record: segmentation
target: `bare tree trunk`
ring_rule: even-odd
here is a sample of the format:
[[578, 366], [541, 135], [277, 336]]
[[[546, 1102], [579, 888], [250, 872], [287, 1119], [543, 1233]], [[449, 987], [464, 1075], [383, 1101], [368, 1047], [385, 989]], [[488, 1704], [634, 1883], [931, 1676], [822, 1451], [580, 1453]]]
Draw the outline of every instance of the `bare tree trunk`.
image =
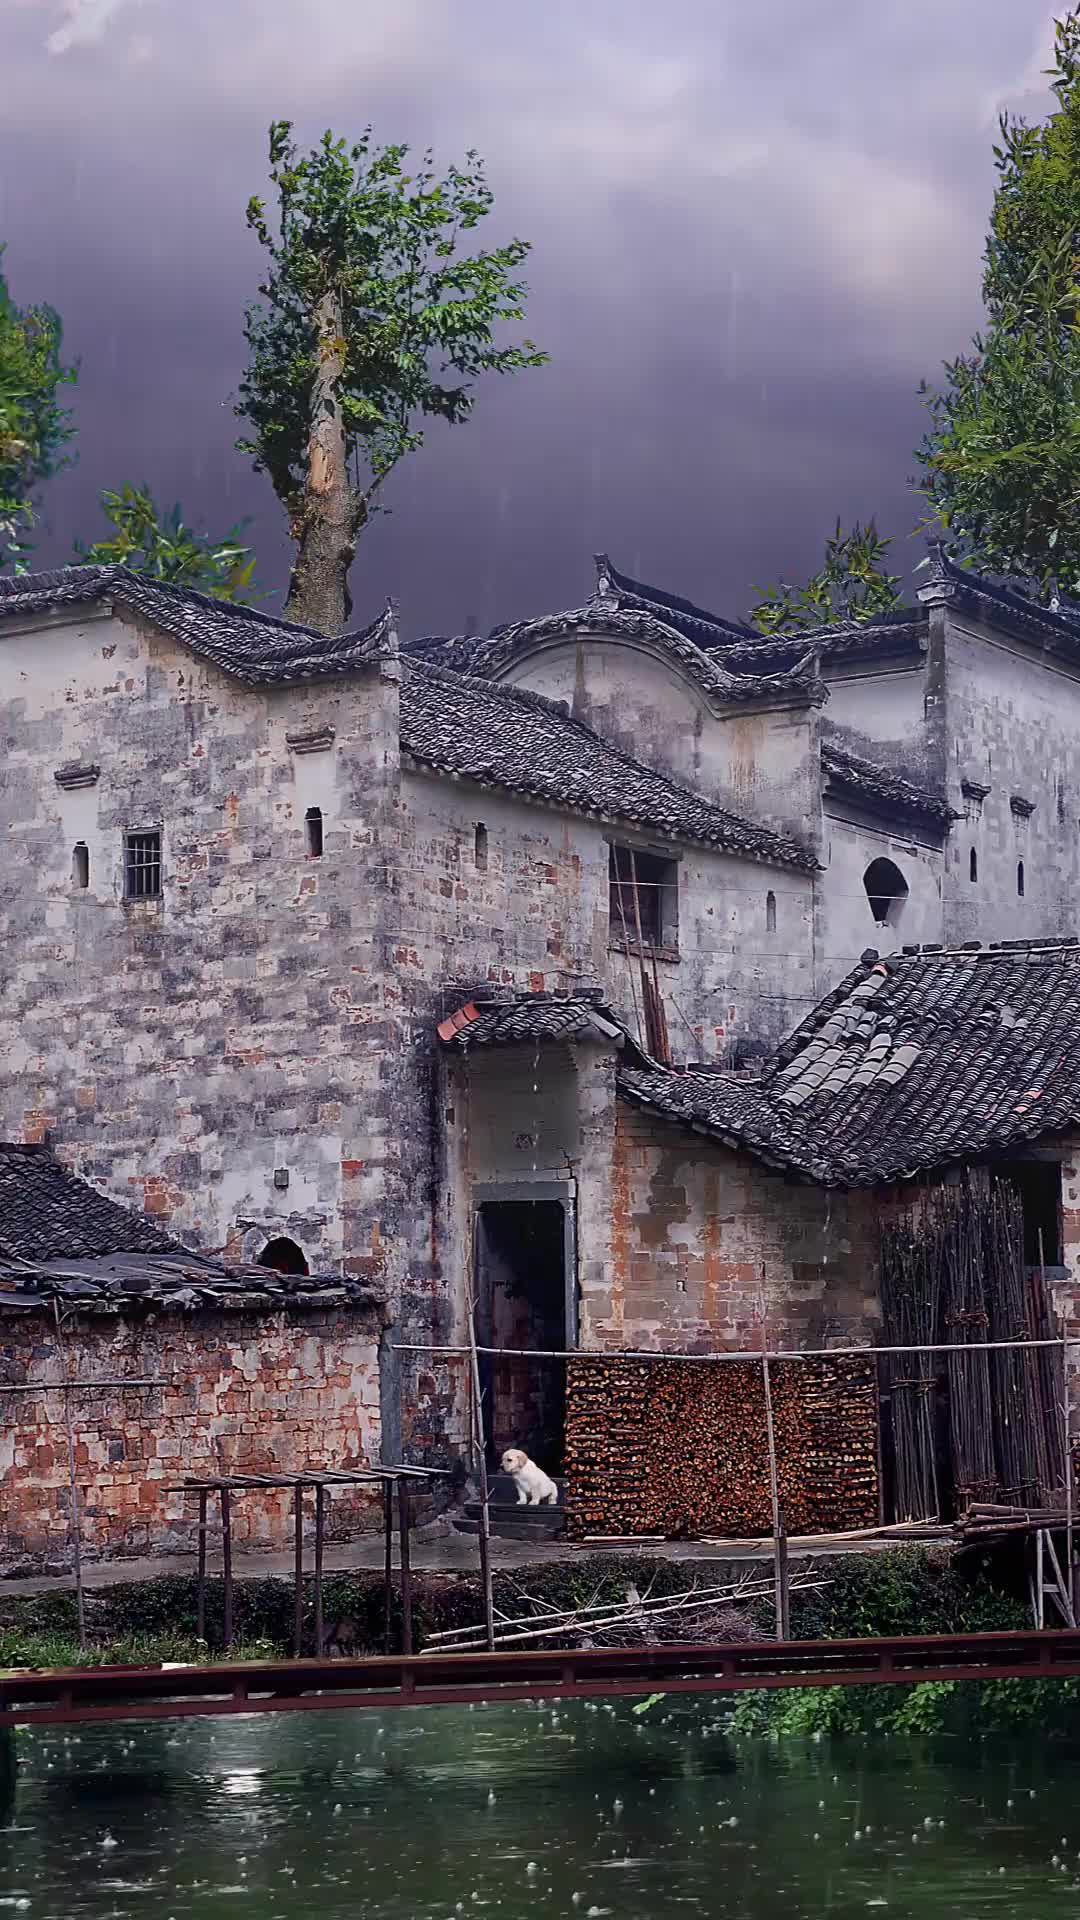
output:
[[312, 417], [303, 495], [291, 529], [297, 547], [285, 609], [286, 616], [328, 634], [341, 633], [352, 609], [347, 577], [354, 557], [357, 537], [365, 519], [364, 500], [349, 483], [346, 441], [340, 395], [345, 359], [340, 296], [332, 289], [321, 297], [315, 315], [318, 338], [318, 364], [312, 392]]

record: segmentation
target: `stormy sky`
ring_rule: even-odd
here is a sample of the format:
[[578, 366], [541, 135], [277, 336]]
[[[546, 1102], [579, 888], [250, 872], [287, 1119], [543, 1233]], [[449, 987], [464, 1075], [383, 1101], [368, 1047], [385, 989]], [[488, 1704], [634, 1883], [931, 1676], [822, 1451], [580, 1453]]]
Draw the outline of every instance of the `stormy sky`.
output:
[[[79, 364], [77, 467], [50, 483], [38, 559], [53, 564], [100, 530], [98, 491], [131, 479], [216, 531], [248, 515], [269, 610], [281, 604], [288, 552], [276, 499], [237, 451], [231, 403], [243, 361], [242, 314], [260, 278], [260, 249], [244, 227], [245, 202], [266, 186], [266, 126], [289, 117], [306, 144], [327, 128], [433, 145], [440, 164], [479, 148], [497, 198], [482, 240], [531, 239], [529, 331], [552, 357], [544, 369], [485, 385], [468, 426], [435, 430], [388, 486], [389, 513], [364, 536], [351, 582], [358, 619], [395, 595], [406, 634], [456, 631], [581, 602], [592, 581], [592, 551], [605, 547], [621, 567], [729, 614], [745, 613], [754, 583], [811, 569], [834, 519], [876, 514], [883, 530], [907, 536], [921, 507], [908, 485], [923, 418], [916, 385], [966, 344], [979, 319], [979, 260], [994, 180], [992, 146], [1000, 106], [1041, 116], [1055, 7], [1040, 0], [666, 0], [244, 0], [0, 0], [0, 238], [15, 299], [53, 302]], [[900, 538], [897, 559], [910, 566], [919, 549]]]

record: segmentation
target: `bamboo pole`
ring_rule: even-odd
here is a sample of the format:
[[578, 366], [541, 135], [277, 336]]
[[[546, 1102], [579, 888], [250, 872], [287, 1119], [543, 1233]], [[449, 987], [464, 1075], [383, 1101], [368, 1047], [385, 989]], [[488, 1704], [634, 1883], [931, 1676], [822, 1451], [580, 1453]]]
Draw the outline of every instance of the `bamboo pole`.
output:
[[233, 1616], [233, 1588], [231, 1510], [231, 1496], [228, 1486], [222, 1486], [220, 1491], [223, 1555], [224, 1619], [223, 1624], [225, 1651], [231, 1651], [234, 1637]]
[[[655, 1362], [677, 1360], [691, 1364], [713, 1364], [753, 1360], [785, 1361], [819, 1358], [869, 1358], [878, 1354], [950, 1353], [956, 1351], [957, 1342], [915, 1344], [842, 1346], [818, 1349], [770, 1350], [765, 1355], [760, 1348], [694, 1353], [667, 1350], [613, 1349], [606, 1348], [566, 1350], [477, 1347], [477, 1355], [534, 1360], [624, 1360]], [[964, 1352], [1016, 1349], [1063, 1348], [1068, 1344], [1062, 1336], [1042, 1338], [964, 1343]], [[472, 1351], [470, 1345], [422, 1343], [390, 1343], [393, 1351], [468, 1357]]]
[[478, 1544], [487, 1649], [494, 1649], [494, 1618], [493, 1585], [490, 1558], [490, 1492], [487, 1470], [476, 1325], [475, 1264], [468, 1276], [468, 1322], [470, 1337], [470, 1391], [472, 1436], [480, 1490], [480, 1507]]
[[76, 1470], [74, 1427], [71, 1413], [67, 1355], [59, 1303], [55, 1298], [53, 1302], [57, 1339], [58, 1356], [64, 1379], [63, 1399], [68, 1461], [69, 1505], [69, 1537], [71, 1545], [77, 1612], [78, 1643], [81, 1651], [86, 1645], [85, 1604], [81, 1551], [81, 1515]]
[[202, 1642], [206, 1636], [207, 1539], [207, 1525], [208, 1493], [206, 1489], [200, 1489], [198, 1496], [197, 1601], [197, 1636]]
[[786, 1569], [782, 1564], [784, 1557], [781, 1546], [781, 1520], [769, 1356], [763, 1352], [762, 1363], [773, 1531], [774, 1575], [774, 1590], [776, 1621], [776, 1637], [779, 1641], [787, 1638], [785, 1619], [785, 1599]]
[[304, 1597], [303, 1487], [302, 1482], [298, 1481], [294, 1491], [294, 1657], [299, 1659], [302, 1654]]
[[392, 1614], [392, 1560], [394, 1517], [394, 1480], [387, 1479], [382, 1482], [384, 1538], [384, 1655], [391, 1652]]
[[324, 1540], [325, 1536], [325, 1487], [318, 1481], [315, 1491], [314, 1598], [316, 1658], [324, 1658], [323, 1579]]

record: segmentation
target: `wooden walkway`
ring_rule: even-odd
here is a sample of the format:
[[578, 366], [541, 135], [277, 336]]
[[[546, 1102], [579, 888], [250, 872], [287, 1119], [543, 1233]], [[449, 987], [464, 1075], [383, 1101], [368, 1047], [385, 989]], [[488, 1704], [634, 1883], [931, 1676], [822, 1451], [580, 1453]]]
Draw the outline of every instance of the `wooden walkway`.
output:
[[906, 1638], [659, 1646], [581, 1651], [528, 1651], [217, 1664], [197, 1667], [105, 1668], [0, 1673], [0, 1727], [357, 1708], [395, 1708], [651, 1694], [725, 1694], [757, 1689], [906, 1684], [930, 1680], [1066, 1677], [1080, 1675], [1080, 1630], [1057, 1630]]

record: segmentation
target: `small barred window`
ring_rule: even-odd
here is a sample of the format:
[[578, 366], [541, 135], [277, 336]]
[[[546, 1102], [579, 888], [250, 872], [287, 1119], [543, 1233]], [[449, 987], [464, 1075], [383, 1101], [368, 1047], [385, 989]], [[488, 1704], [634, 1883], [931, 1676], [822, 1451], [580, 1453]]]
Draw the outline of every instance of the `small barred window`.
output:
[[161, 830], [156, 829], [126, 832], [124, 846], [125, 872], [125, 897], [129, 900], [142, 900], [160, 898], [162, 891], [162, 863]]

